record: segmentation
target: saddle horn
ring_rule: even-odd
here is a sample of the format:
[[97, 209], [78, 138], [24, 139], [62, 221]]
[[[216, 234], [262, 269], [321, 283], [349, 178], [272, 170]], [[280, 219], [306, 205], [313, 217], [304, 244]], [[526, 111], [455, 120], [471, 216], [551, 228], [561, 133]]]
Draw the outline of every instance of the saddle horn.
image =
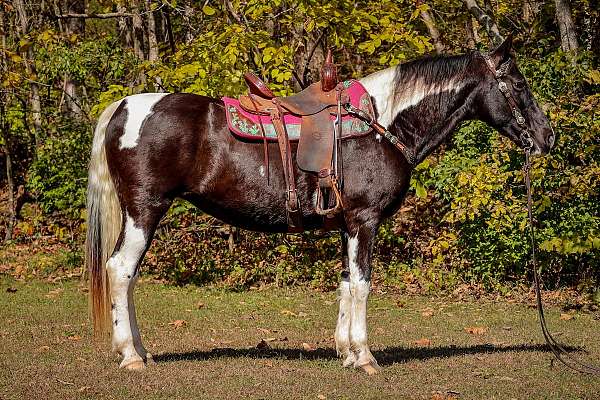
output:
[[328, 48], [326, 58], [320, 72], [321, 78], [321, 88], [324, 92], [328, 92], [334, 89], [338, 83], [337, 68], [333, 61], [333, 57], [332, 52], [330, 48]]

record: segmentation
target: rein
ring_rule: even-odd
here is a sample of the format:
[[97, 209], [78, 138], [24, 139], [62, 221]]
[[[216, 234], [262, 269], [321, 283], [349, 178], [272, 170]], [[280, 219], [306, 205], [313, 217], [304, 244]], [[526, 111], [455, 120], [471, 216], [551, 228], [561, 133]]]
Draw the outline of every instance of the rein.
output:
[[533, 139], [525, 123], [525, 119], [506, 82], [500, 79], [507, 74], [511, 60], [505, 62], [496, 70], [489, 55], [483, 54], [482, 56], [491, 72], [498, 83], [498, 87], [506, 99], [511, 108], [512, 113], [521, 130], [520, 138], [525, 155], [524, 172], [524, 177], [527, 195], [527, 205], [528, 221], [531, 245], [531, 261], [533, 273], [537, 307], [541, 329], [546, 343], [556, 358], [564, 365], [573, 370], [583, 373], [596, 375], [600, 375], [600, 367], [592, 364], [583, 363], [574, 357], [559, 343], [554, 339], [547, 326], [543, 306], [541, 291], [541, 278], [536, 257], [536, 249], [535, 232], [533, 216], [533, 207], [531, 183], [530, 175], [531, 165], [530, 157], [533, 146]]

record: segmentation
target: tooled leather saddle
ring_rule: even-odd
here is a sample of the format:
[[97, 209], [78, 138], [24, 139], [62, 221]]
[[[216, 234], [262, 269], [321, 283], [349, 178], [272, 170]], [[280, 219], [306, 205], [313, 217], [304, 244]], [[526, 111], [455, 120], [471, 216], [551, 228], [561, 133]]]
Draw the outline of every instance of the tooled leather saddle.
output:
[[[331, 51], [328, 51], [326, 59], [321, 70], [321, 80], [309, 86], [299, 93], [288, 97], [276, 97], [264, 82], [251, 73], [246, 73], [244, 77], [248, 85], [249, 93], [239, 97], [239, 108], [258, 118], [260, 129], [260, 135], [265, 141], [265, 164], [268, 159], [266, 143], [268, 134], [262, 121], [267, 118], [275, 132], [281, 157], [286, 187], [286, 206], [289, 231], [302, 231], [302, 213], [295, 182], [293, 159], [288, 132], [290, 118], [300, 119], [300, 132], [296, 157], [297, 164], [300, 169], [317, 175], [318, 181], [315, 210], [319, 214], [331, 219], [343, 210], [342, 191], [343, 182], [341, 150], [340, 140], [348, 135], [343, 132], [343, 121], [351, 117], [342, 105], [350, 103], [349, 87], [346, 82], [339, 82]], [[374, 113], [370, 98], [367, 93], [360, 101], [369, 103], [364, 107], [367, 112]], [[366, 128], [364, 134], [370, 133], [371, 129]]]

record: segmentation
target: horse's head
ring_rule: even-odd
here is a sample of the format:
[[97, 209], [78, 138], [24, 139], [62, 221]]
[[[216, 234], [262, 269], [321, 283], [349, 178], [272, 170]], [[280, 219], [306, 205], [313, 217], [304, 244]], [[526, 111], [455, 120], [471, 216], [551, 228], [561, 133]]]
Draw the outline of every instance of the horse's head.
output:
[[533, 142], [531, 150], [533, 154], [547, 154], [551, 149], [555, 140], [555, 134], [547, 118], [538, 105], [524, 77], [519, 70], [512, 52], [512, 36], [509, 36], [504, 42], [491, 52], [483, 56], [482, 65], [484, 78], [479, 85], [480, 92], [475, 103], [481, 119], [521, 146], [525, 146], [523, 132], [527, 130]]

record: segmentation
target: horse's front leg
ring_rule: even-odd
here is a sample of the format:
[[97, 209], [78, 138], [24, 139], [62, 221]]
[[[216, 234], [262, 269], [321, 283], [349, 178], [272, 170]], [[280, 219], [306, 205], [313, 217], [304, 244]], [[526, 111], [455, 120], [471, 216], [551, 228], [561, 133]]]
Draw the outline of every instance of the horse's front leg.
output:
[[348, 253], [350, 276], [350, 291], [352, 298], [350, 332], [350, 338], [351, 348], [354, 352], [356, 357], [354, 364], [355, 368], [361, 368], [370, 375], [375, 373], [380, 369], [368, 346], [367, 329], [367, 303], [370, 290], [371, 260], [373, 244], [377, 230], [377, 224], [364, 224], [359, 227], [353, 236], [348, 239]]
[[352, 298], [350, 290], [350, 274], [348, 261], [348, 233], [344, 231], [341, 232], [342, 244], [342, 263], [343, 269], [338, 291], [339, 309], [335, 335], [336, 349], [337, 353], [343, 360], [343, 367], [353, 366], [356, 360], [355, 352], [351, 350], [350, 339], [350, 333]]
[[344, 358], [343, 365], [361, 368], [369, 374], [373, 374], [378, 371], [379, 367], [368, 346], [367, 333], [367, 304], [370, 288], [371, 258], [373, 244], [377, 230], [377, 223], [360, 225], [349, 236], [345, 233], [342, 234], [342, 241], [346, 246], [343, 261], [344, 270], [342, 274], [342, 280], [340, 284], [339, 311], [335, 336], [337, 353]]

